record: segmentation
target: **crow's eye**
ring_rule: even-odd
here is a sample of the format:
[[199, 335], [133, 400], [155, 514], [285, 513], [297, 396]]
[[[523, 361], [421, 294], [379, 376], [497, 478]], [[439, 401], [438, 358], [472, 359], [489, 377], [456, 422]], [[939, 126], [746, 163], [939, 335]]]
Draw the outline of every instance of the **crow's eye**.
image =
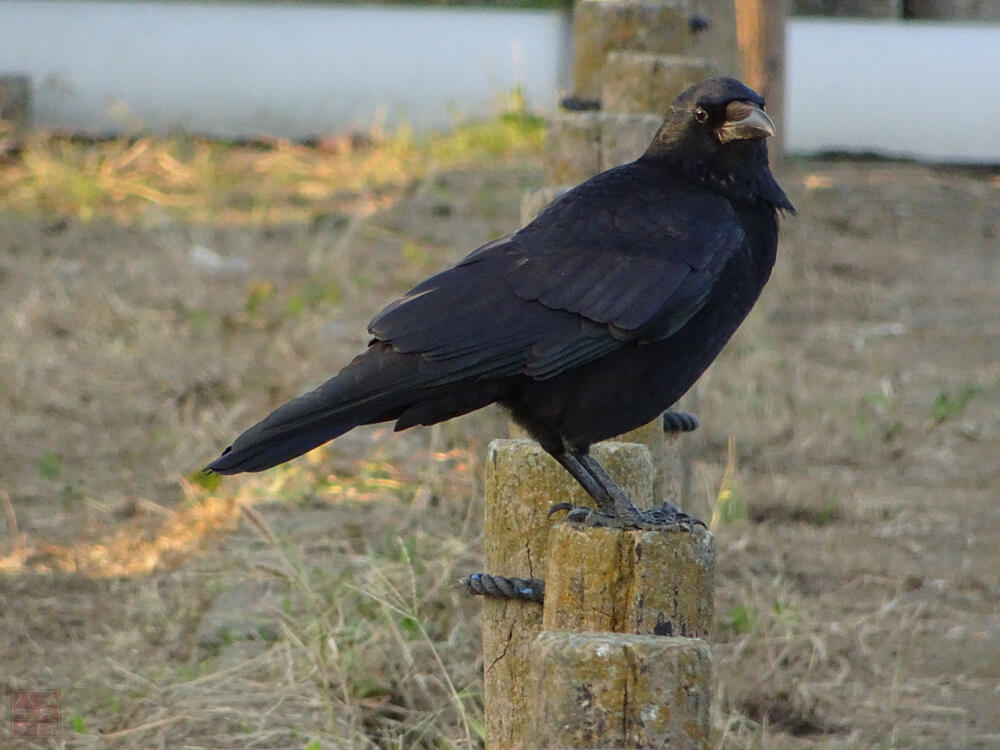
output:
[[703, 123], [707, 121], [709, 117], [708, 113], [703, 107], [698, 107], [695, 111], [695, 118], [699, 123]]

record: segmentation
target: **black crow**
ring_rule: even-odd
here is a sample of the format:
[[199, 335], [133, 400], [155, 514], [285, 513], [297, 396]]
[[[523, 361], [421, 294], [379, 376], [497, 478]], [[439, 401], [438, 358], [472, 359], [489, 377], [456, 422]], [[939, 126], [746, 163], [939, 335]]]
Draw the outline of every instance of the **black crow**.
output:
[[369, 327], [372, 338], [366, 351], [320, 387], [284, 405], [242, 434], [207, 469], [222, 474], [264, 470], [303, 454], [361, 424], [395, 421], [395, 430], [436, 423], [499, 402], [593, 497], [599, 510], [564, 508], [574, 520], [625, 527], [675, 526], [679, 514], [672, 506], [640, 512], [589, 452], [590, 445], [650, 422], [686, 392], [715, 358], [756, 302], [776, 260], [779, 210], [794, 210], [769, 170], [765, 138], [775, 133], [761, 96], [736, 79], [712, 78], [692, 86], [675, 98], [648, 149], [635, 161], [599, 174], [562, 195], [522, 230], [484, 245], [456, 265], [424, 281], [376, 315]]

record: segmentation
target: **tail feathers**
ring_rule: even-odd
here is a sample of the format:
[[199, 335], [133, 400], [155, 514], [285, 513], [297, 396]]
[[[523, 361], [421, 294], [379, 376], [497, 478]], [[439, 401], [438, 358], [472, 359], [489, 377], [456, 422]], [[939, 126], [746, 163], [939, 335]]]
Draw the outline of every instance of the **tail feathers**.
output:
[[345, 424], [323, 424], [313, 428], [280, 437], [256, 439], [252, 428], [243, 434], [214, 461], [207, 466], [206, 470], [220, 474], [231, 474], [263, 471], [301, 455], [351, 429], [356, 424], [349, 422]]
[[403, 361], [400, 355], [373, 347], [320, 387], [285, 404], [239, 436], [206, 470], [221, 474], [262, 471], [301, 455], [359, 425], [393, 419], [419, 392], [419, 385], [411, 364]]

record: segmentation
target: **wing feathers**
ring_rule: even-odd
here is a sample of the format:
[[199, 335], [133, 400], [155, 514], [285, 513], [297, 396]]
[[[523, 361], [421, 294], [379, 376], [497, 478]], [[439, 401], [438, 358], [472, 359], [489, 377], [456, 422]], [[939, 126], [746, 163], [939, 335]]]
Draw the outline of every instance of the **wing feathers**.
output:
[[605, 173], [565, 194], [520, 232], [484, 245], [456, 266], [428, 279], [377, 315], [368, 328], [376, 340], [387, 343], [397, 352], [420, 354], [420, 370], [439, 383], [523, 374], [538, 379], [549, 378], [627, 345], [666, 338], [683, 326], [704, 304], [722, 267], [745, 242], [744, 230], [727, 200], [674, 183], [637, 162]]

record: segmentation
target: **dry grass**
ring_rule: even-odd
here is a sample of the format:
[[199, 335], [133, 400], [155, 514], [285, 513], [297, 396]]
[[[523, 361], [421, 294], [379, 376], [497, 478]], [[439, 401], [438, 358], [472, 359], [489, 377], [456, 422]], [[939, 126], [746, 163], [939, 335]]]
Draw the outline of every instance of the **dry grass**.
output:
[[539, 150], [544, 131], [541, 121], [516, 107], [496, 120], [459, 126], [452, 134], [416, 139], [404, 129], [392, 135], [378, 133], [329, 137], [310, 147], [282, 140], [256, 142], [240, 146], [195, 137], [114, 139], [97, 142], [39, 134], [27, 137], [21, 157], [0, 169], [0, 193], [8, 210], [40, 214], [60, 221], [72, 216], [80, 220], [110, 219], [121, 225], [160, 223], [166, 214], [173, 220], [221, 226], [313, 222], [329, 212], [369, 212], [391, 205], [401, 188], [425, 176], [428, 170], [447, 168], [474, 160], [500, 158]]
[[[488, 411], [430, 429], [393, 435], [383, 427], [361, 429], [295, 463], [259, 476], [199, 485], [190, 473], [251, 420], [330, 373], [362, 344], [369, 314], [430, 271], [514, 226], [521, 192], [537, 184], [540, 129], [535, 121], [516, 116], [438, 139], [333, 140], [314, 149], [282, 143], [236, 147], [188, 139], [80, 143], [40, 136], [0, 172], [5, 215], [0, 262], [0, 390], [6, 427], [0, 439], [0, 493], [8, 535], [0, 538], [0, 683], [63, 689], [64, 747], [478, 747], [483, 743], [478, 605], [461, 597], [453, 582], [481, 561], [481, 461], [488, 440], [505, 430], [502, 415]], [[914, 166], [819, 162], [790, 165], [785, 180], [801, 213], [785, 227], [782, 260], [763, 302], [688, 402], [704, 423], [696, 437], [693, 512], [712, 519], [721, 550], [717, 597], [715, 727], [720, 748], [991, 747], [1000, 732], [994, 705], [1000, 672], [996, 619], [1000, 567], [995, 540], [1000, 370], [985, 341], [997, 340], [997, 178]]]

